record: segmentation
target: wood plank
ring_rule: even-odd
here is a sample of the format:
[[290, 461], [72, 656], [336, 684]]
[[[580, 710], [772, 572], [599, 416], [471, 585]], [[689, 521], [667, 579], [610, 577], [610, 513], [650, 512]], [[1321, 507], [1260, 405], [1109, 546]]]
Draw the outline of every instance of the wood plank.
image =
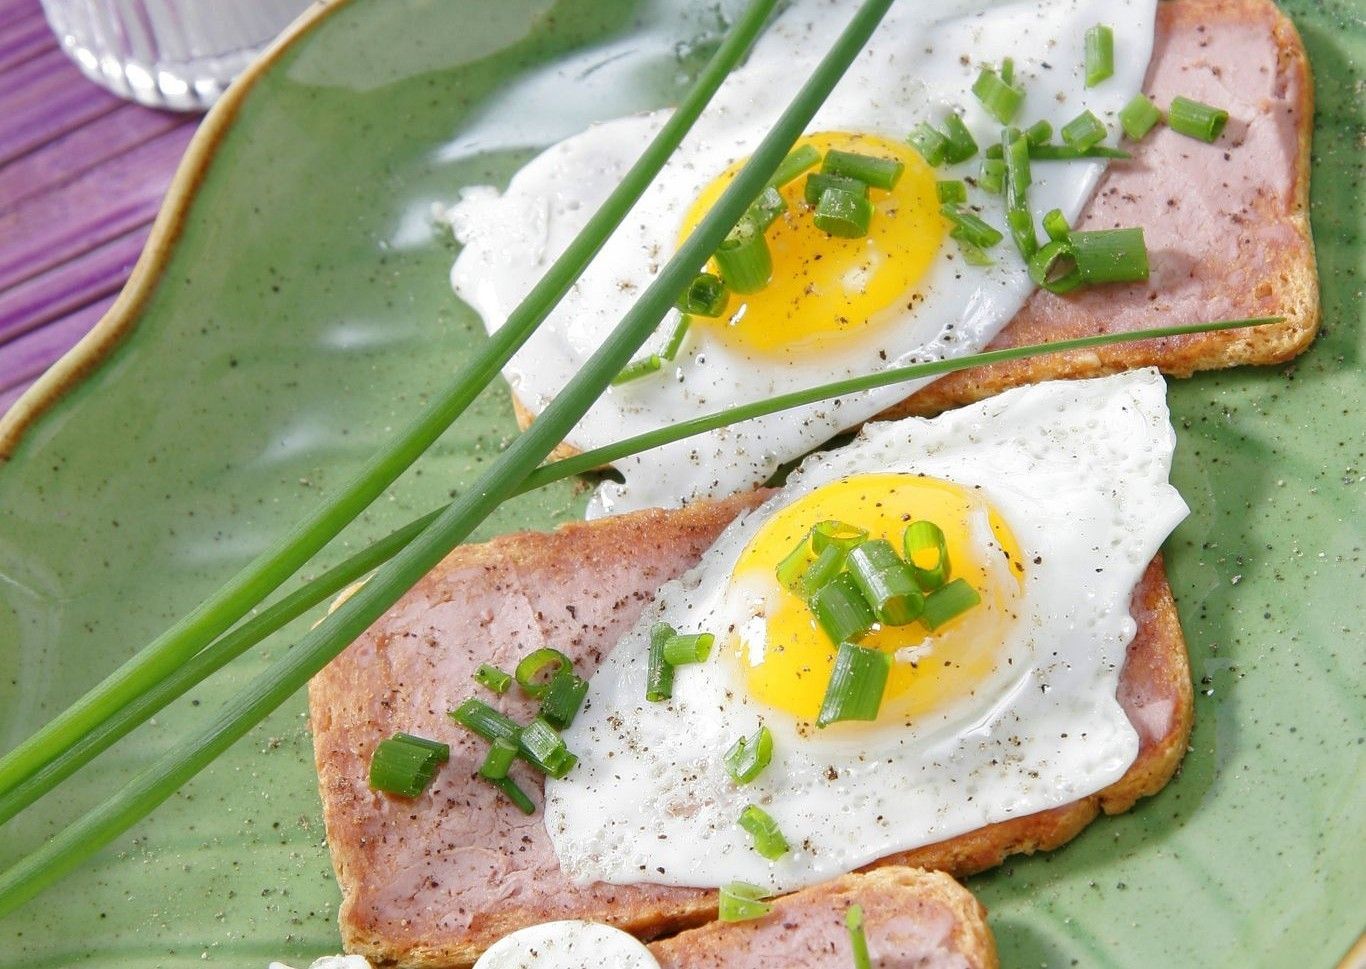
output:
[[140, 226], [134, 230], [116, 238], [77, 258], [53, 267], [29, 280], [0, 292], [0, 355], [5, 343], [42, 326], [49, 324], [101, 298], [116, 294], [126, 280], [145, 242], [149, 226]]
[[0, 169], [0, 213], [26, 199], [58, 189], [76, 177], [178, 126], [188, 126], [192, 130], [198, 123], [199, 117], [154, 110], [132, 103], [124, 103], [109, 113], [77, 128], [34, 150]]
[[194, 130], [181, 125], [79, 176], [59, 191], [28, 199], [7, 212], [0, 212], [0, 289], [14, 286], [150, 222], [154, 218], [167, 184]]

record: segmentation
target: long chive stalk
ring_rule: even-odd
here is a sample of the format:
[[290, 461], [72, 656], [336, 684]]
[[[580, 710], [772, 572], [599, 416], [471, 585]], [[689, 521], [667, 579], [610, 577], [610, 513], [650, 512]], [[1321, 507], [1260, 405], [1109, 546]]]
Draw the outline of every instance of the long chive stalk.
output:
[[[447, 504], [407, 524], [298, 589], [215, 642], [145, 694], [85, 735], [79, 742], [0, 799], [0, 824], [4, 823], [151, 716], [255, 644], [387, 561], [441, 515]], [[1282, 317], [1261, 317], [1100, 335], [1050, 343], [988, 351], [968, 356], [911, 365], [814, 387], [673, 424], [545, 465], [532, 472], [516, 490], [517, 495], [660, 446], [746, 420], [848, 394], [988, 365], [1080, 349], [1282, 322]]]
[[442, 511], [437, 520], [402, 550], [369, 582], [234, 698], [207, 729], [180, 742], [118, 792], [0, 875], [0, 915], [6, 914], [71, 871], [86, 858], [145, 816], [288, 698], [387, 609], [507, 498], [578, 422], [661, 321], [675, 300], [762, 189], [883, 18], [893, 0], [865, 0], [806, 83], [723, 194], [597, 351], [534, 422], [477, 481], [470, 491]]
[[254, 608], [334, 538], [409, 467], [468, 407], [558, 304], [662, 168], [709, 101], [760, 32], [777, 0], [753, 0], [719, 47], [683, 101], [600, 209], [478, 354], [421, 417], [397, 435], [385, 450], [370, 460], [353, 480], [300, 523], [276, 546], [259, 555], [206, 600], [0, 760], [0, 794], [8, 790], [80, 740], [85, 733], [172, 672]]

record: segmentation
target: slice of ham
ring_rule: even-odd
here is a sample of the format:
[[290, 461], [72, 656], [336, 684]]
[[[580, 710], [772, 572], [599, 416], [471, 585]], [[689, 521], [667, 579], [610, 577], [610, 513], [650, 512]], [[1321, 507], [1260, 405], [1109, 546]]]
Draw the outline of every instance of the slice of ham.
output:
[[[1105, 286], [1061, 297], [1039, 290], [992, 344], [992, 348], [1027, 345], [1110, 332], [1256, 316], [1285, 316], [1284, 324], [1109, 347], [995, 365], [943, 377], [886, 413], [885, 417], [935, 413], [1025, 383], [1068, 377], [1091, 377], [1150, 365], [1180, 377], [1204, 369], [1283, 362], [1309, 346], [1319, 323], [1318, 286], [1308, 216], [1309, 146], [1312, 115], [1312, 81], [1304, 48], [1292, 23], [1270, 0], [1174, 0], [1158, 4], [1154, 49], [1144, 90], [1162, 110], [1178, 94], [1229, 110], [1230, 123], [1215, 144], [1205, 144], [1158, 125], [1141, 143], [1124, 143], [1133, 159], [1111, 163], [1076, 228], [1143, 227], [1152, 273], [1145, 283]], [[1122, 30], [1116, 26], [1116, 56], [1122, 56]]]
[[857, 903], [863, 911], [865, 936], [873, 965], [886, 969], [992, 969], [998, 965], [994, 941], [985, 923], [985, 911], [967, 890], [942, 873], [890, 866], [870, 873], [850, 875], [775, 900], [770, 915], [755, 921], [731, 924], [715, 922], [650, 945], [662, 969], [808, 969], [854, 966], [846, 919], [848, 908]]
[[[603, 656], [634, 621], [660, 585], [691, 567], [733, 517], [762, 499], [758, 493], [672, 512], [653, 511], [569, 525], [549, 534], [524, 533], [458, 549], [310, 684], [311, 715], [328, 838], [344, 899], [338, 918], [347, 948], [379, 962], [421, 966], [464, 965], [506, 933], [536, 922], [572, 918], [606, 921], [649, 939], [715, 918], [715, 892], [653, 885], [574, 885], [561, 874], [540, 815], [523, 816], [475, 774], [487, 745], [451, 723], [445, 714], [475, 691], [471, 673], [483, 661], [509, 668], [525, 653], [548, 644], [567, 652], [582, 675], [591, 675]], [[1134, 615], [1140, 624], [1121, 680], [1121, 700], [1142, 733], [1139, 758], [1117, 785], [1077, 804], [1006, 822], [891, 860], [963, 874], [997, 863], [1010, 853], [1060, 845], [1102, 810], [1121, 810], [1167, 781], [1184, 747], [1191, 706], [1185, 649], [1160, 563], [1153, 563], [1135, 593]], [[451, 759], [425, 793], [412, 801], [376, 793], [367, 786], [368, 758], [379, 740], [401, 730], [450, 742]], [[507, 714], [524, 721], [534, 714], [534, 705], [513, 691], [495, 701]], [[513, 776], [540, 807], [541, 786], [536, 776], [519, 764]]]

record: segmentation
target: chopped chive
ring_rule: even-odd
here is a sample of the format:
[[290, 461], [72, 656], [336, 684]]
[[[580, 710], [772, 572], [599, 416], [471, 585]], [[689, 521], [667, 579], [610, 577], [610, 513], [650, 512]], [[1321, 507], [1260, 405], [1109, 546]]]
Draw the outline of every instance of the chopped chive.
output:
[[450, 749], [448, 744], [438, 741], [402, 732], [397, 732], [393, 739], [427, 750], [437, 763], [446, 763], [449, 759]]
[[1227, 111], [1186, 98], [1178, 95], [1170, 103], [1166, 118], [1168, 127], [1180, 134], [1209, 143], [1215, 142], [1230, 119]]
[[961, 180], [938, 180], [936, 186], [938, 199], [941, 203], [956, 204], [965, 204], [967, 200], [966, 184]]
[[1084, 36], [1085, 80], [1085, 87], [1093, 87], [1112, 76], [1114, 72], [1113, 30], [1108, 26], [1102, 24], [1091, 27]]
[[[445, 745], [404, 734], [381, 740], [373, 752], [369, 772], [369, 784], [372, 789], [410, 798], [418, 796], [431, 780], [439, 763], [448, 758], [449, 750]], [[445, 750], [447, 757], [442, 757], [440, 751], [432, 748], [433, 744]]]
[[612, 378], [611, 385], [618, 386], [628, 383], [659, 371], [662, 366], [662, 357], [657, 354], [652, 354], [631, 362], [621, 369], [616, 376]]
[[930, 593], [945, 584], [951, 568], [944, 532], [936, 523], [926, 520], [917, 520], [908, 525], [903, 535], [903, 546], [906, 560], [917, 583], [923, 592]]
[[1069, 237], [1071, 229], [1065, 217], [1060, 209], [1053, 209], [1044, 215], [1042, 222], [1045, 232], [1052, 241], [1066, 241]]
[[978, 145], [961, 116], [954, 112], [950, 112], [945, 119], [943, 133], [947, 143], [944, 153], [945, 162], [955, 164], [964, 161], [974, 156], [978, 150]]
[[1028, 189], [1032, 181], [1029, 154], [1029, 142], [1025, 136], [1018, 135], [1003, 143], [1003, 151], [1006, 170], [1006, 205], [1007, 226], [1018, 249], [1024, 259], [1028, 260], [1038, 248], [1032, 215], [1028, 202]]
[[1135, 227], [1117, 229], [1071, 232], [1069, 238], [1073, 257], [1083, 282], [1089, 284], [1142, 281], [1149, 277], [1149, 266], [1142, 228]]
[[867, 235], [873, 212], [873, 205], [867, 198], [835, 188], [829, 188], [822, 192], [813, 216], [814, 224], [829, 235], [842, 238], [859, 238]]
[[714, 641], [714, 635], [709, 633], [699, 633], [697, 634], [676, 634], [665, 641], [662, 650], [665, 661], [671, 666], [675, 667], [683, 665], [705, 662], [710, 654]]
[[816, 722], [818, 727], [824, 727], [834, 722], [852, 720], [869, 721], [877, 718], [891, 665], [891, 655], [878, 650], [861, 647], [844, 641], [839, 647], [835, 663]]
[[667, 342], [660, 355], [665, 360], [674, 361], [691, 327], [691, 317], [682, 313]]
[[1065, 144], [1072, 149], [1083, 151], [1091, 148], [1103, 141], [1107, 133], [1105, 125], [1090, 110], [1086, 110], [1063, 126], [1060, 133]]
[[740, 220], [722, 242], [713, 255], [721, 277], [730, 289], [738, 293], [751, 293], [759, 291], [767, 285], [772, 273], [771, 255], [763, 233], [752, 218], [746, 217]]
[[488, 780], [499, 780], [508, 776], [511, 764], [517, 758], [519, 750], [518, 745], [514, 742], [505, 738], [499, 737], [493, 741], [487, 754], [478, 771], [479, 775]]
[[810, 537], [812, 550], [820, 554], [832, 545], [846, 552], [858, 545], [868, 537], [868, 531], [838, 520], [831, 519], [819, 522], [812, 529]]
[[[978, 187], [993, 194], [1001, 194], [1004, 189], [1006, 168], [1004, 160], [1000, 158], [983, 158], [978, 183]], [[999, 144], [991, 146], [1000, 149]]]
[[1052, 240], [1040, 248], [1028, 262], [1028, 271], [1033, 283], [1053, 293], [1060, 295], [1073, 291], [1081, 285], [1083, 281], [1073, 259], [1071, 244], [1066, 240]]
[[824, 191], [831, 188], [839, 189], [867, 198], [869, 190], [867, 183], [854, 179], [842, 176], [817, 172], [813, 172], [807, 176], [804, 186], [804, 199], [810, 205], [815, 206], [819, 201]]
[[876, 623], [876, 615], [849, 572], [841, 572], [811, 596], [808, 604], [818, 623], [834, 643], [860, 639]]
[[736, 881], [722, 885], [719, 892], [718, 917], [721, 922], [737, 922], [758, 919], [768, 914], [772, 909], [772, 905], [762, 900], [765, 894], [764, 889], [747, 883]]
[[789, 852], [789, 845], [773, 818], [761, 808], [753, 804], [748, 804], [743, 810], [738, 820], [738, 825], [752, 836], [755, 850], [765, 859], [776, 860]]
[[961, 238], [958, 234], [959, 230], [955, 229], [950, 234], [954, 239], [966, 263], [978, 267], [987, 267], [995, 265], [995, 260], [984, 250], [978, 246]]
[[1119, 112], [1118, 117], [1122, 129], [1129, 138], [1135, 141], [1141, 140], [1161, 119], [1161, 113], [1150, 99], [1140, 92], [1136, 94]]
[[589, 686], [588, 681], [568, 670], [561, 670], [553, 676], [546, 690], [540, 706], [539, 715], [552, 726], [560, 730], [567, 729], [572, 723], [581, 708]]
[[1044, 144], [1030, 148], [1030, 156], [1032, 161], [1059, 161], [1100, 158], [1111, 159], [1128, 159], [1132, 157], [1130, 153], [1121, 149], [1098, 144], [1084, 149], [1065, 145]]
[[927, 628], [933, 631], [981, 602], [979, 593], [961, 577], [951, 581], [926, 597], [924, 611], [920, 618]]
[[864, 926], [864, 914], [861, 905], [856, 903], [849, 906], [846, 912], [845, 922], [850, 941], [850, 947], [852, 952], [854, 969], [872, 969], [872, 964], [866, 938]]
[[848, 570], [863, 597], [871, 607], [879, 622], [885, 625], [905, 625], [917, 618], [923, 607], [923, 596], [907, 563], [899, 557], [889, 542], [881, 539], [864, 541], [848, 553]]
[[[684, 314], [708, 317], [719, 317], [725, 310], [729, 295], [724, 282], [717, 276], [711, 273], [703, 272], [695, 276], [676, 304], [677, 308]], [[664, 355], [672, 360], [666, 351]]]
[[1001, 80], [1008, 85], [1014, 85], [1014, 62], [1012, 57], [1005, 57], [1002, 61], [1000, 71]]
[[820, 151], [810, 144], [804, 144], [792, 150], [779, 165], [769, 182], [770, 186], [781, 188], [818, 163], [821, 158]]
[[898, 159], [875, 156], [837, 150], [829, 150], [822, 163], [822, 173], [859, 180], [870, 186], [889, 191], [894, 188], [904, 171], [904, 163]]
[[1002, 124], [1009, 124], [1017, 114], [1024, 99], [1024, 91], [1012, 84], [1013, 78], [1007, 80], [989, 68], [983, 68], [972, 88], [974, 94], [989, 114]]
[[836, 545], [827, 545], [809, 564], [798, 579], [794, 592], [807, 600], [832, 580], [844, 567], [847, 553], [843, 547]]
[[513, 677], [504, 671], [489, 664], [481, 664], [473, 674], [473, 678], [482, 685], [494, 692], [500, 694], [505, 693], [513, 682]]
[[989, 249], [1001, 241], [1003, 237], [1002, 233], [982, 220], [972, 212], [949, 205], [941, 205], [940, 212], [953, 223], [956, 229], [961, 230], [963, 240], [984, 249]]
[[1009, 208], [1006, 214], [1007, 224], [1014, 242], [1023, 259], [1028, 260], [1038, 251], [1038, 239], [1033, 219], [1028, 209], [1022, 208]]
[[754, 780], [771, 762], [773, 746], [773, 738], [769, 729], [762, 724], [753, 736], [739, 738], [728, 750], [724, 756], [724, 762], [728, 773], [737, 784], [746, 784]]
[[534, 804], [529, 797], [516, 783], [511, 777], [504, 777], [490, 782], [522, 812], [527, 815], [533, 814], [535, 810]]
[[671, 698], [674, 676], [673, 667], [665, 660], [663, 651], [665, 643], [676, 634], [675, 628], [664, 622], [658, 622], [651, 627], [648, 663], [646, 698], [649, 702], [660, 702]]
[[448, 714], [453, 720], [486, 740], [492, 741], [500, 737], [515, 741], [522, 730], [515, 722], [478, 699], [469, 698]]
[[778, 564], [775, 571], [780, 584], [791, 591], [796, 591], [803, 575], [813, 559], [811, 550], [810, 533], [808, 532]]
[[950, 147], [949, 139], [927, 122], [920, 122], [905, 139], [922, 155], [927, 164], [936, 168], [946, 160]]
[[563, 778], [577, 762], [577, 757], [569, 752], [560, 734], [546, 721], [538, 716], [522, 729], [518, 739], [519, 752], [530, 764], [553, 778]]
[[1028, 128], [1024, 133], [1031, 148], [1048, 143], [1052, 137], [1053, 131], [1052, 125], [1046, 120], [1040, 120]]
[[760, 232], [766, 232], [773, 222], [787, 210], [787, 202], [777, 189], [770, 185], [766, 187], [760, 195], [751, 205], [747, 213]]
[[537, 698], [542, 697], [548, 688], [550, 680], [559, 673], [567, 670], [572, 671], [572, 664], [568, 657], [558, 650], [548, 647], [543, 647], [531, 652], [520, 661], [514, 671], [514, 677], [520, 688], [528, 695]]
[[1030, 166], [1029, 143], [1024, 135], [1017, 135], [1002, 146], [1006, 171], [1007, 203], [1009, 207], [1024, 207], [1027, 203], [1027, 190], [1032, 183], [1032, 174]]

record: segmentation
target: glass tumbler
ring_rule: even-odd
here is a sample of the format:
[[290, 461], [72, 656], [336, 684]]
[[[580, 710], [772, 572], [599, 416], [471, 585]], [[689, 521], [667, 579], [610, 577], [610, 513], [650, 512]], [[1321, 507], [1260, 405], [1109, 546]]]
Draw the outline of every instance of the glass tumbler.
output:
[[310, 0], [42, 0], [43, 9], [64, 50], [88, 77], [117, 94], [153, 107], [192, 111], [207, 109], [249, 62], [309, 4]]

